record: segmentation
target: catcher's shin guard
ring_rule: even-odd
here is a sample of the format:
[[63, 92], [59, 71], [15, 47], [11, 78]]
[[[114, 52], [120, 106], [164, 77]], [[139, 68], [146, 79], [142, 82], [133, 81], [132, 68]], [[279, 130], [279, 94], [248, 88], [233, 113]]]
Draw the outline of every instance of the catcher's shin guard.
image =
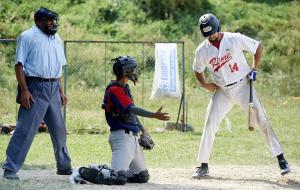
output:
[[146, 170], [139, 172], [141, 173], [135, 174], [134, 175], [127, 178], [127, 181], [130, 183], [147, 183], [149, 181], [150, 177], [148, 170], [146, 168]]
[[85, 180], [95, 184], [115, 185], [125, 185], [127, 182], [127, 172], [122, 170], [118, 172], [115, 171], [111, 169], [99, 167], [99, 169], [94, 168], [82, 167], [80, 168], [79, 169], [79, 173], [81, 177]]
[[79, 173], [80, 175], [83, 179], [92, 183], [99, 184], [103, 184], [104, 182], [104, 177], [101, 171], [94, 168], [81, 167], [80, 169], [79, 167]]
[[116, 185], [125, 185], [127, 182], [127, 172], [123, 170], [119, 171], [118, 170], [117, 176], [115, 182]]

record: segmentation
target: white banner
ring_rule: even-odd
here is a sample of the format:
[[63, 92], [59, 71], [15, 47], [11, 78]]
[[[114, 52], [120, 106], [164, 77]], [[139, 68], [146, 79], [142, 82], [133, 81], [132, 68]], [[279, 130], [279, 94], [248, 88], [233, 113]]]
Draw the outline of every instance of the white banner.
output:
[[174, 97], [181, 98], [181, 94], [179, 78], [178, 70], [177, 49], [177, 44], [175, 43], [156, 43], [155, 46], [155, 69], [152, 92], [150, 99], [153, 99], [157, 97]]

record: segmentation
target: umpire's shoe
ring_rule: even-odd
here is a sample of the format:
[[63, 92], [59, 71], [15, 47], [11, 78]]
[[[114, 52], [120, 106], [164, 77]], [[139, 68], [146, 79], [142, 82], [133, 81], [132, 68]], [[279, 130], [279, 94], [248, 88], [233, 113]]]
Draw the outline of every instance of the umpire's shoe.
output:
[[285, 159], [282, 159], [278, 160], [278, 161], [281, 173], [281, 175], [284, 175], [290, 172], [290, 169], [288, 163]]
[[73, 169], [64, 169], [66, 170], [57, 169], [57, 170], [56, 174], [59, 175], [71, 175], [73, 171], [71, 170]]
[[20, 180], [17, 174], [14, 172], [7, 169], [5, 169], [3, 175], [3, 177], [9, 180]]
[[207, 164], [202, 164], [199, 168], [198, 166], [196, 171], [192, 176], [192, 178], [197, 179], [199, 179], [207, 175], [208, 175], [209, 171], [208, 166]]

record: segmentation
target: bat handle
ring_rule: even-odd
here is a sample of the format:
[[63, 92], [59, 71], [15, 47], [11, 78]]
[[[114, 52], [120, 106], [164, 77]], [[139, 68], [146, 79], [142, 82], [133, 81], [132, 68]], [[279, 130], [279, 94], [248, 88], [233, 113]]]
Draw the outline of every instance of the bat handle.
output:
[[[250, 111], [253, 112], [253, 106], [254, 108], [253, 99], [253, 81], [251, 78], [249, 82], [250, 82], [250, 89], [249, 104], [249, 108], [250, 106], [249, 113]], [[248, 127], [249, 131], [254, 131], [254, 127], [249, 125]], [[254, 118], [249, 118], [249, 119], [253, 119]], [[248, 116], [250, 117], [250, 115]]]
[[250, 90], [249, 103], [251, 104], [252, 103], [253, 105], [253, 82], [251, 78], [249, 82], [250, 82]]

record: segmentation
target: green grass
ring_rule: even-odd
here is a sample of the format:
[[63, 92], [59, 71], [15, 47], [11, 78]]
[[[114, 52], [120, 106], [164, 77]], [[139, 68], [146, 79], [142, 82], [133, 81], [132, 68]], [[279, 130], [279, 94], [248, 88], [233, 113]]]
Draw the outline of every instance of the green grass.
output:
[[[100, 107], [102, 100], [103, 92], [101, 88], [91, 89], [77, 88], [68, 90], [69, 104], [67, 111], [67, 125], [69, 133], [67, 142], [70, 154], [72, 159], [72, 163], [75, 167], [87, 165], [93, 163], [109, 163], [111, 158], [111, 152], [107, 139], [109, 134], [109, 130], [104, 118], [103, 110]], [[147, 165], [151, 168], [166, 167], [193, 167], [197, 165], [196, 159], [205, 116], [205, 111], [211, 94], [198, 87], [191, 86], [187, 90], [188, 121], [195, 129], [195, 133], [183, 133], [175, 131], [159, 133], [156, 133], [156, 128], [163, 128], [163, 122], [151, 119], [143, 119], [142, 121], [149, 130], [152, 135], [156, 145], [153, 151], [145, 151]], [[260, 165], [276, 163], [264, 142], [262, 137], [258, 130], [250, 133], [247, 128], [247, 115], [236, 105], [227, 116], [231, 124], [231, 130], [228, 130], [228, 126], [224, 121], [221, 125], [216, 137], [210, 161], [213, 164]], [[254, 84], [266, 110], [274, 130], [279, 139], [287, 159], [293, 164], [299, 164], [300, 156], [300, 142], [298, 138], [300, 134], [299, 126], [300, 120], [298, 116], [300, 112], [300, 101], [291, 99], [287, 96], [281, 94], [278, 90], [276, 80], [271, 80], [268, 75], [260, 76], [260, 79]], [[38, 134], [35, 139], [25, 162], [24, 169], [34, 168], [47, 169], [54, 169], [56, 164], [54, 159], [52, 146], [49, 134]], [[15, 115], [14, 92], [2, 90], [0, 93], [4, 95], [5, 100], [2, 104], [7, 106], [0, 107], [2, 115], [0, 119], [1, 122], [15, 122]], [[167, 112], [170, 112], [172, 122], [176, 121], [179, 100], [173, 99], [164, 99], [157, 101], [150, 101], [146, 98], [143, 103], [146, 108], [153, 110], [157, 109], [160, 105], [164, 105]], [[0, 135], [0, 163], [3, 163], [5, 159], [5, 152], [10, 136], [4, 135]], [[139, 89], [140, 86], [132, 86], [133, 94], [137, 97], [137, 101], [142, 105]], [[85, 129], [95, 130], [101, 133], [97, 135], [93, 134], [79, 134]]]
[[[244, 165], [267, 164], [272, 164], [276, 163], [264, 143], [261, 136], [258, 131], [250, 132], [245, 128], [235, 128], [230, 132], [222, 127], [217, 134], [211, 158], [211, 163], [216, 164], [231, 164]], [[144, 151], [148, 166], [151, 168], [167, 167], [192, 167], [197, 165], [196, 159], [201, 133], [183, 133], [174, 131], [159, 133], [151, 133], [156, 144], [154, 150], [150, 151]], [[111, 153], [108, 141], [108, 134], [100, 135], [86, 135], [69, 134], [67, 141], [69, 152], [71, 156], [73, 166], [77, 167], [87, 165], [93, 163], [101, 163], [103, 164], [110, 163]], [[34, 168], [47, 169], [55, 168], [55, 161], [51, 142], [49, 134], [37, 134], [24, 164], [24, 169]], [[300, 153], [298, 149], [300, 144], [297, 138], [300, 134], [299, 130], [288, 130], [283, 134], [279, 132], [283, 132], [278, 129], [274, 129], [277, 133], [288, 160], [293, 163], [299, 162], [300, 157]], [[0, 163], [5, 160], [5, 152], [10, 136], [4, 135], [0, 135]]]

